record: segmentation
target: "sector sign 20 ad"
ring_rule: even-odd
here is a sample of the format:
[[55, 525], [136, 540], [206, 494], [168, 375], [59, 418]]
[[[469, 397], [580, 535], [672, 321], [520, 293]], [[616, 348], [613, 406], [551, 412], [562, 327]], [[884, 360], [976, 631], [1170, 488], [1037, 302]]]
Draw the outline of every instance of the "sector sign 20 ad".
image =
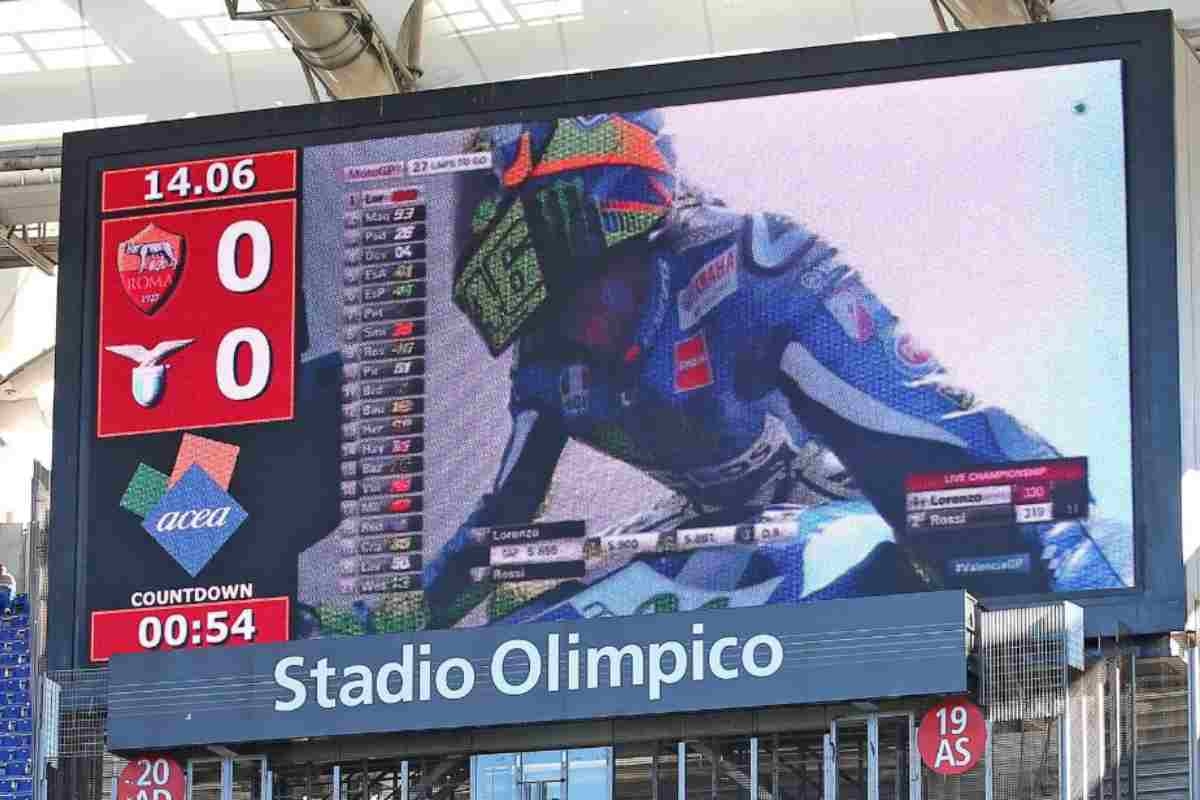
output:
[[95, 287], [97, 388], [88, 494], [86, 650], [94, 663], [117, 653], [781, 604], [958, 588], [985, 597], [1135, 589], [1130, 417], [1129, 314], [1121, 64], [1105, 61], [556, 118], [403, 136], [232, 144], [189, 161], [168, 153], [102, 172]]

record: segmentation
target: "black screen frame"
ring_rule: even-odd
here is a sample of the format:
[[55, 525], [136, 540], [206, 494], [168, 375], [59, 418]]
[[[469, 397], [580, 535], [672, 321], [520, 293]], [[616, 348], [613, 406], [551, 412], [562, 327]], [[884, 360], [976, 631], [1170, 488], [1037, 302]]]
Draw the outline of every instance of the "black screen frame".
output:
[[1132, 407], [1135, 588], [1085, 594], [1006, 598], [988, 603], [989, 608], [1068, 598], [1084, 606], [1087, 636], [1177, 631], [1184, 623], [1185, 590], [1181, 543], [1181, 472], [1179, 326], [1176, 263], [1176, 212], [1173, 23], [1170, 11], [1135, 14], [719, 58], [217, 116], [66, 134], [64, 138], [54, 424], [48, 651], [50, 669], [87, 667], [86, 555], [89, 481], [94, 431], [100, 176], [101, 170], [219, 155], [445, 130], [517, 120], [835, 88], [1120, 58], [1124, 88]]

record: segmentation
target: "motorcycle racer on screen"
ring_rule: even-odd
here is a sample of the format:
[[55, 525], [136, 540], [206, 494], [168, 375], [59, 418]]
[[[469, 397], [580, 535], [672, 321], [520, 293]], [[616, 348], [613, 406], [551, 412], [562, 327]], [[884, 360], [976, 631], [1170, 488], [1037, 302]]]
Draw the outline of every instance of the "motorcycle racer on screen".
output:
[[[454, 298], [495, 357], [515, 347], [511, 375], [511, 434], [492, 487], [426, 569], [425, 590], [436, 627], [455, 623], [493, 588], [470, 574], [488, 558], [470, 534], [478, 526], [526, 523], [538, 517], [566, 442], [576, 440], [642, 471], [676, 492], [678, 503], [664, 518], [700, 525], [746, 522], [776, 504], [791, 504], [803, 534], [792, 541], [706, 555], [706, 575], [734, 570], [737, 588], [771, 580], [768, 603], [957, 586], [987, 594], [1111, 588], [1126, 585], [1120, 564], [1097, 543], [1092, 522], [1008, 526], [1006, 531], [940, 533], [936, 541], [905, 534], [904, 478], [909, 474], [1061, 457], [1050, 444], [1007, 413], [958, 386], [827, 241], [780, 213], [737, 213], [682, 182], [660, 112], [650, 111], [501, 126], [479, 132], [478, 147], [493, 154], [492, 173], [467, 173], [462, 188], [464, 249], [455, 274]], [[646, 559], [666, 579], [679, 580], [689, 556], [669, 553]], [[953, 571], [949, 565], [992, 556], [991, 567]]]

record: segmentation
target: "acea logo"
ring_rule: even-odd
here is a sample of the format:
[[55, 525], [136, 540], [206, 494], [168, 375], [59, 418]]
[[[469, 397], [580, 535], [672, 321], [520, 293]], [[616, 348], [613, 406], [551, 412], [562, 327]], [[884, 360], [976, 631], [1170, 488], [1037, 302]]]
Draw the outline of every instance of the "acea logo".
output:
[[185, 433], [170, 477], [146, 464], [138, 465], [120, 501], [121, 507], [143, 518], [142, 528], [183, 568], [194, 578], [245, 521], [249, 515], [227, 491], [240, 447]]

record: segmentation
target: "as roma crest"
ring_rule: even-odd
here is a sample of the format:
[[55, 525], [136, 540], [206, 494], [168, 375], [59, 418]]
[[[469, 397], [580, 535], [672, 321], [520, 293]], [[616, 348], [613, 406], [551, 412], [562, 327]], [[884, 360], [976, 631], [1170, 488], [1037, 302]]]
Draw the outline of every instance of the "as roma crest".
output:
[[185, 241], [183, 237], [169, 232], [151, 223], [129, 239], [120, 243], [117, 261], [118, 275], [125, 293], [137, 308], [147, 315], [154, 314], [167, 299], [177, 283], [185, 259]]

